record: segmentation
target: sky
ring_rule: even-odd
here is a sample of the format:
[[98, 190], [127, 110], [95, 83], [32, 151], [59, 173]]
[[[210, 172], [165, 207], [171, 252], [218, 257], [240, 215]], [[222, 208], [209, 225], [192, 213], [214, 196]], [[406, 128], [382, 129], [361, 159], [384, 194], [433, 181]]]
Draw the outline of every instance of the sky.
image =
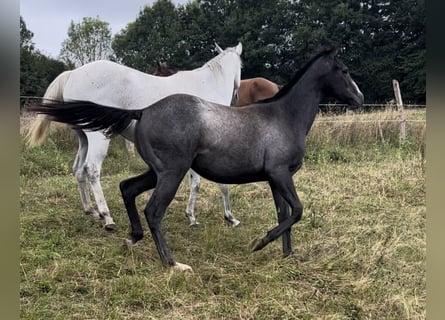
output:
[[[67, 33], [71, 20], [75, 23], [81, 22], [83, 17], [97, 17], [101, 20], [109, 23], [109, 26], [113, 35], [117, 33], [129, 23], [135, 21], [141, 9], [146, 5], [150, 5], [155, 1], [151, 0], [38, 0], [20, 0], [20, 14], [24, 20], [27, 28], [34, 34], [32, 41], [37, 49], [44, 54], [56, 59], [60, 52], [61, 44], [68, 37]], [[173, 0], [172, 2], [176, 4], [185, 4], [189, 0]]]

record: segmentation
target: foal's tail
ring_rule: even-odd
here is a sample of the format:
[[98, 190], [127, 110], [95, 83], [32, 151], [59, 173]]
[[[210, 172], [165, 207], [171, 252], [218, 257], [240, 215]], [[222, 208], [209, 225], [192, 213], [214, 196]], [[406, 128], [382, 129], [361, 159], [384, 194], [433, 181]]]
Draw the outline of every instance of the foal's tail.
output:
[[[43, 115], [38, 115], [36, 119], [27, 133], [26, 138], [28, 145], [32, 147], [39, 145], [44, 141], [48, 133], [48, 130], [50, 126], [51, 120], [47, 117]], [[43, 102], [46, 99], [59, 101], [63, 100], [63, 90], [67, 81], [71, 75], [71, 71], [65, 71], [55, 78], [48, 87], [43, 98]]]
[[103, 130], [103, 133], [109, 138], [118, 134], [128, 127], [132, 120], [140, 120], [143, 110], [129, 110], [106, 106], [101, 105], [86, 101], [54, 102], [49, 102], [31, 103], [26, 106], [26, 110], [42, 114], [47, 115], [50, 121], [55, 121], [69, 124], [75, 128], [93, 131]]

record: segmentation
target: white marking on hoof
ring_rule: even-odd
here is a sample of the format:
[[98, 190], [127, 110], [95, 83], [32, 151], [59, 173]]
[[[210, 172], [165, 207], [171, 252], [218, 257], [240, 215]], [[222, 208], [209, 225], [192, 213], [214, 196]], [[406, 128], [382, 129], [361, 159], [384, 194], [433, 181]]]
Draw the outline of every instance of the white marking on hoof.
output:
[[174, 271], [178, 271], [183, 272], [188, 271], [193, 272], [192, 268], [188, 265], [176, 262], [174, 266], [172, 266], [172, 268]]
[[193, 222], [195, 223], [191, 223], [190, 226], [192, 228], [197, 228], [201, 227], [201, 224], [197, 222]]
[[105, 221], [104, 228], [108, 231], [115, 231], [117, 227], [112, 218], [108, 215], [109, 216], [104, 216]]
[[108, 231], [116, 231], [117, 227], [116, 224], [112, 223], [113, 224], [106, 224], [104, 225], [104, 229]]
[[134, 244], [132, 240], [128, 239], [124, 239], [123, 242], [123, 248], [129, 250], [133, 247]]
[[229, 226], [231, 227], [235, 227], [239, 225], [240, 223], [240, 221], [236, 219], [232, 219], [234, 220], [230, 221]]

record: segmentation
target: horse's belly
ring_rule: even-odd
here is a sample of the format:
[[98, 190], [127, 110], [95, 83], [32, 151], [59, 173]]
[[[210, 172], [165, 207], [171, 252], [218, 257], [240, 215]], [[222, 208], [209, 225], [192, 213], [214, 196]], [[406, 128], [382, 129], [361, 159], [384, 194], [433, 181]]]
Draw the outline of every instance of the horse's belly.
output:
[[258, 161], [246, 161], [246, 159], [242, 162], [236, 161], [222, 155], [219, 157], [213, 157], [198, 156], [194, 161], [191, 168], [198, 173], [198, 174], [207, 179], [215, 182], [229, 184], [240, 184], [267, 180], [263, 169]]

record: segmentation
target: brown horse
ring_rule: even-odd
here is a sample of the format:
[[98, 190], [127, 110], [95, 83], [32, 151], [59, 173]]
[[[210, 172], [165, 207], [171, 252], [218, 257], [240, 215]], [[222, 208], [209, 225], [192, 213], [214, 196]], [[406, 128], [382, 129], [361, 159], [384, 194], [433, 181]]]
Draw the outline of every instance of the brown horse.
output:
[[[254, 78], [241, 80], [239, 89], [238, 94], [238, 99], [236, 104], [232, 105], [234, 107], [239, 107], [251, 104], [256, 102], [262, 100], [269, 98], [275, 95], [279, 91], [281, 87], [275, 83], [265, 78], [261, 77]], [[157, 66], [153, 74], [157, 76], [169, 76], [176, 73], [177, 70], [169, 67], [165, 62], [157, 62]]]
[[252, 104], [258, 101], [273, 97], [281, 88], [275, 83], [265, 78], [261, 77], [257, 77], [255, 78], [241, 80], [239, 89], [238, 94], [238, 100], [234, 107], [239, 107], [247, 105]]

